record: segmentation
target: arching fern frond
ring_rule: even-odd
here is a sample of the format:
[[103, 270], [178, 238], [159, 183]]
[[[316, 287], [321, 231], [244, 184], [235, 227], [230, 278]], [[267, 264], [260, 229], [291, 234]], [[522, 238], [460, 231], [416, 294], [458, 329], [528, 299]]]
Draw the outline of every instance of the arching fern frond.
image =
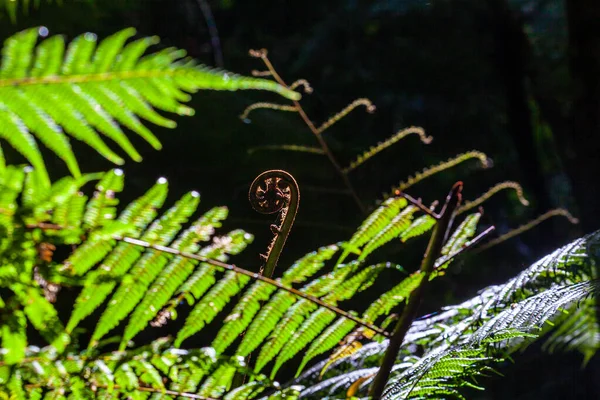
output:
[[158, 37], [147, 37], [125, 43], [137, 33], [133, 28], [124, 29], [97, 43], [97, 36], [91, 32], [80, 35], [67, 45], [62, 36], [53, 36], [37, 44], [39, 36], [47, 34], [47, 29], [35, 27], [19, 32], [5, 41], [0, 68], [0, 136], [23, 155], [40, 173], [45, 184], [50, 185], [35, 137], [64, 161], [72, 173], [77, 177], [80, 172], [67, 135], [86, 143], [112, 162], [121, 164], [125, 161], [111, 149], [100, 135], [110, 139], [134, 160], [138, 161], [142, 158], [120, 127], [123, 126], [139, 135], [155, 148], [160, 149], [160, 142], [138, 118], [144, 119], [158, 125], [173, 128], [176, 124], [155, 111], [159, 110], [184, 115], [192, 115], [194, 110], [182, 104], [190, 99], [189, 94], [201, 89], [224, 90], [258, 89], [276, 92], [288, 98], [297, 100], [300, 95], [271, 81], [237, 75], [196, 65], [194, 61], [186, 58], [183, 50], [168, 48], [145, 55], [149, 47], [158, 43]]

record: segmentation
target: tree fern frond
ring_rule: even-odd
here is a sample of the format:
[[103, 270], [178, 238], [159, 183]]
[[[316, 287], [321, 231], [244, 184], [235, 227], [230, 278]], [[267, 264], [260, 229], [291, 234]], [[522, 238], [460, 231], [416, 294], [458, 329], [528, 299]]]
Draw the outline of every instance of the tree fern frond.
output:
[[470, 343], [480, 343], [491, 335], [493, 332], [502, 330], [513, 329], [526, 332], [534, 327], [541, 327], [543, 323], [550, 319], [559, 310], [574, 302], [579, 301], [597, 293], [600, 288], [600, 283], [597, 279], [592, 281], [586, 281], [571, 285], [551, 288], [536, 295], [517, 303], [513, 303], [510, 307], [492, 318], [484, 324], [474, 333], [470, 339]]
[[409, 227], [410, 227], [413, 216], [418, 209], [417, 207], [410, 205], [397, 215], [382, 229], [365, 245], [358, 259], [363, 260], [370, 254], [378, 248], [397, 237]]
[[[106, 298], [112, 291], [116, 284], [115, 279], [126, 273], [143, 252], [139, 247], [119, 242], [104, 259], [101, 268], [88, 275], [82, 291], [76, 300], [74, 309], [67, 326], [68, 333], [84, 318], [93, 312]], [[167, 194], [167, 188], [166, 181], [160, 180], [141, 197], [127, 206], [119, 216], [118, 220], [133, 227], [131, 234], [137, 236], [156, 216], [156, 209], [162, 206]], [[142, 235], [143, 239], [155, 238], [155, 230], [162, 229], [162, 225], [155, 224]]]
[[252, 321], [254, 317], [261, 309], [261, 302], [267, 301], [271, 295], [277, 288], [262, 281], [258, 281], [251, 286], [237, 303], [233, 310], [223, 322], [223, 325], [217, 334], [211, 345], [219, 355], [244, 331]]
[[[94, 343], [119, 323], [133, 309], [143, 296], [145, 291], [169, 260], [166, 254], [154, 251], [148, 251], [136, 262], [113, 296], [96, 327], [90, 343]], [[173, 238], [196, 209], [199, 200], [197, 194], [192, 193], [185, 196], [172, 207], [159, 219], [154, 221], [149, 230], [150, 239], [162, 244], [169, 244]]]
[[319, 355], [333, 348], [356, 326], [356, 323], [341, 316], [336, 322], [332, 324], [326, 329], [314, 340], [312, 342], [305, 354], [295, 376], [298, 377], [301, 372], [307, 364], [310, 361]]
[[232, 297], [239, 293], [250, 280], [248, 276], [240, 275], [230, 270], [223, 279], [218, 281], [216, 285], [199, 301], [189, 315], [184, 326], [178, 333], [175, 342], [175, 346], [180, 346], [181, 342], [199, 331], [208, 323], [222, 310]]
[[[217, 335], [212, 344], [217, 353], [222, 353], [236, 338], [240, 334], [246, 329], [260, 309], [260, 303], [269, 299], [271, 295], [277, 288], [261, 281], [254, 283], [244, 294], [228, 317], [224, 320], [224, 324]], [[339, 248], [334, 245], [322, 247], [316, 252], [313, 252], [306, 255], [293, 264], [289, 269], [285, 271], [281, 279], [281, 283], [289, 285], [293, 283], [299, 283], [304, 281], [323, 267], [325, 261], [330, 259]]]
[[3, 356], [3, 361], [7, 364], [16, 364], [23, 360], [25, 356], [25, 349], [27, 345], [26, 326], [27, 323], [25, 315], [22, 310], [15, 310], [3, 323], [1, 332], [2, 342], [2, 346], [6, 352]]
[[[332, 310], [320, 308], [304, 299], [301, 299], [290, 308], [284, 317], [275, 328], [269, 340], [264, 344], [263, 349], [259, 355], [256, 366], [256, 372], [272, 358], [277, 355], [271, 375], [271, 380], [283, 363], [292, 357], [327, 327], [335, 319], [336, 315]], [[379, 264], [364, 269], [352, 277], [330, 288], [329, 293], [322, 298], [330, 305], [350, 298], [356, 293], [369, 287], [377, 276], [383, 269], [392, 266], [389, 264]]]
[[436, 222], [436, 221], [431, 215], [425, 214], [415, 219], [409, 227], [400, 234], [400, 239], [403, 243], [407, 241], [412, 238], [422, 235], [432, 229]]
[[567, 351], [578, 350], [584, 357], [584, 366], [595, 355], [600, 347], [600, 329], [596, 315], [596, 308], [597, 300], [593, 298], [588, 298], [578, 303], [576, 307], [569, 307], [568, 314], [557, 322], [558, 326], [544, 344], [543, 347], [548, 352], [553, 353], [559, 351]]
[[281, 280], [283, 284], [301, 283], [321, 269], [326, 261], [330, 260], [339, 248], [337, 245], [330, 245], [319, 248], [316, 252], [311, 252], [298, 260], [289, 268], [285, 271]]
[[[287, 292], [280, 291], [273, 296], [262, 308], [250, 325], [243, 339], [236, 352], [237, 355], [246, 356], [260, 345], [263, 341], [275, 328], [288, 309], [298, 300], [295, 296]], [[340, 283], [357, 267], [357, 263], [353, 263], [336, 268], [332, 273], [318, 278], [309, 283], [302, 288], [303, 292], [317, 296], [321, 296]]]
[[415, 272], [388, 291], [380, 296], [378, 299], [371, 303], [363, 315], [363, 318], [369, 321], [375, 321], [380, 316], [389, 314], [392, 308], [393, 308], [407, 299], [411, 292], [419, 286], [422, 276], [419, 272]]
[[33, 326], [48, 342], [57, 352], [62, 352], [70, 341], [70, 337], [64, 333], [64, 328], [53, 305], [44, 297], [39, 289], [34, 287], [23, 287], [19, 284], [15, 284], [11, 288], [16, 295], [23, 308], [24, 313]]
[[392, 219], [408, 204], [407, 200], [401, 197], [396, 197], [388, 199], [370, 215], [361, 225], [349, 241], [343, 245], [344, 251], [338, 260], [336, 265], [340, 265], [351, 252], [357, 252], [359, 248], [369, 241], [385, 227], [389, 224]]
[[111, 139], [134, 160], [138, 161], [142, 158], [119, 126], [124, 126], [142, 137], [155, 148], [160, 148], [160, 141], [140, 122], [139, 117], [166, 127], [173, 127], [174, 123], [159, 115], [154, 109], [185, 115], [192, 115], [194, 111], [180, 103], [190, 100], [189, 93], [200, 89], [227, 90], [257, 89], [272, 91], [290, 99], [299, 100], [300, 94], [268, 80], [240, 76], [200, 66], [185, 58], [185, 51], [169, 48], [144, 56], [148, 47], [159, 42], [156, 37], [139, 39], [125, 44], [136, 33], [133, 28], [124, 29], [104, 39], [96, 47], [96, 34], [88, 33], [76, 37], [67, 47], [62, 36], [54, 36], [44, 40], [36, 47], [39, 35], [44, 29], [36, 27], [22, 31], [7, 39], [2, 50], [2, 62], [0, 68], [0, 135], [21, 153], [42, 175], [42, 179], [49, 183], [43, 161], [34, 136], [64, 161], [75, 176], [81, 174], [65, 133], [88, 144], [109, 160], [121, 165], [124, 160], [109, 148], [99, 134]]

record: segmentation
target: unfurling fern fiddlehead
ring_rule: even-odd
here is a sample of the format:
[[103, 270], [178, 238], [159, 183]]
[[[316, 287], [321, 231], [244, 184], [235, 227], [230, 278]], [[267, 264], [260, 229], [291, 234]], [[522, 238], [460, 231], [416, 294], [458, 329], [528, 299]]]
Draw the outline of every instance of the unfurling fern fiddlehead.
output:
[[261, 270], [261, 274], [271, 279], [275, 269], [281, 252], [285, 244], [287, 237], [292, 226], [297, 212], [300, 198], [299, 186], [293, 176], [282, 170], [270, 170], [262, 173], [251, 183], [249, 194], [249, 200], [253, 208], [258, 212], [264, 214], [271, 214], [279, 212], [278, 223], [271, 225], [271, 230], [274, 235], [273, 239], [268, 248], [267, 253], [260, 256], [264, 259], [265, 263]]

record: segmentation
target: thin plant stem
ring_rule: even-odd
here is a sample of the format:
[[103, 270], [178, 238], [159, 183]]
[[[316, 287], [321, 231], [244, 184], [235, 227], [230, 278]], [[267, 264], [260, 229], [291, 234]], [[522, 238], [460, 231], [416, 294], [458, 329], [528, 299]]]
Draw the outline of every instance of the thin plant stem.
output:
[[[323, 151], [349, 191], [351, 196], [363, 214], [366, 212], [365, 207], [360, 199], [349, 178], [331, 151], [328, 145], [320, 133], [321, 132], [310, 119], [301, 105], [298, 100], [291, 100], [298, 113], [304, 122], [313, 134], [314, 135]], [[259, 50], [250, 50], [249, 54], [254, 57], [261, 59], [276, 82], [285, 87], [290, 88], [276, 71], [269, 59], [265, 49]]]
[[452, 225], [455, 212], [461, 201], [462, 182], [457, 182], [447, 196], [446, 202], [435, 225], [424, 257], [419, 271], [423, 275], [419, 286], [410, 293], [407, 303], [393, 332], [379, 369], [370, 388], [369, 397], [375, 400], [379, 400], [384, 391], [386, 383], [388, 382], [391, 371], [396, 361], [398, 354], [407, 332], [417, 315], [418, 309], [427, 288], [431, 274], [434, 270], [436, 261], [439, 257]]

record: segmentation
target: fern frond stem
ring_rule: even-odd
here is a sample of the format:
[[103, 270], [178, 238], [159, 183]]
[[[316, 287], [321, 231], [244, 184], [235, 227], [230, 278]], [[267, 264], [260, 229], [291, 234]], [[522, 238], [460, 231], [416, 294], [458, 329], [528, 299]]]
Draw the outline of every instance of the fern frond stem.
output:
[[313, 88], [311, 87], [309, 82], [305, 79], [299, 79], [292, 83], [289, 87], [290, 89], [295, 90], [297, 87], [302, 86], [305, 93], [309, 94], [313, 92]]
[[406, 305], [396, 325], [376, 376], [369, 390], [369, 397], [375, 400], [379, 400], [383, 392], [407, 332], [417, 315], [418, 308], [428, 285], [430, 276], [434, 269], [436, 261], [439, 257], [452, 225], [456, 210], [460, 205], [461, 200], [462, 182], [457, 182], [449, 193], [443, 208], [440, 213], [440, 217], [433, 229], [428, 246], [421, 264], [419, 271], [423, 276], [419, 285], [410, 294]]
[[219, 67], [223, 67], [224, 63], [218, 30], [211, 10], [210, 6], [206, 0], [197, 0], [197, 3], [204, 17], [208, 30], [215, 59], [215, 64]]
[[[400, 183], [397, 187], [392, 188], [392, 193], [399, 191], [401, 192], [431, 176], [457, 165], [463, 162], [474, 158], [478, 159], [484, 168], [486, 168], [491, 164], [488, 158], [484, 153], [474, 150], [459, 155], [442, 163], [426, 168], [421, 172], [416, 174], [405, 181]], [[383, 196], [386, 198], [390, 197], [390, 194]]]
[[419, 200], [413, 198], [413, 197], [399, 190], [396, 190], [394, 194], [397, 196], [399, 196], [403, 197], [422, 211], [437, 220], [441, 217], [439, 215], [432, 211], [432, 207], [433, 209], [437, 204], [435, 201], [430, 208], [426, 207], [422, 202], [420, 198]]
[[263, 146], [259, 146], [248, 149], [247, 152], [248, 154], [252, 154], [257, 151], [266, 150], [272, 150], [276, 151], [279, 150], [300, 152], [311, 153], [315, 154], [324, 155], [325, 153], [321, 148], [297, 145], [265, 145]]
[[241, 119], [243, 120], [247, 119], [249, 115], [253, 110], [260, 109], [269, 109], [281, 111], [297, 112], [297, 108], [294, 106], [284, 105], [272, 103], [264, 102], [259, 102], [252, 104], [246, 108], [240, 116]]
[[369, 113], [373, 113], [376, 108], [369, 99], [365, 98], [360, 98], [355, 100], [333, 116], [323, 123], [320, 127], [316, 129], [316, 134], [320, 134], [326, 130], [359, 106], [364, 106]]
[[324, 302], [318, 298], [288, 286], [283, 285], [277, 281], [239, 267], [216, 260], [197, 255], [192, 253], [182, 252], [176, 249], [164, 246], [152, 244], [141, 240], [127, 237], [113, 236], [113, 239], [162, 252], [200, 261], [204, 263], [250, 277], [252, 279], [261, 281], [274, 286], [289, 293], [314, 303], [321, 307], [326, 308], [334, 312], [338, 315], [353, 321], [359, 325], [372, 330], [386, 337], [390, 337], [391, 334], [380, 328], [362, 320], [343, 310]]
[[249, 192], [249, 201], [255, 211], [264, 214], [270, 214], [279, 213], [279, 225], [271, 225], [271, 229], [274, 235], [271, 243], [268, 248], [266, 255], [262, 255], [265, 259], [265, 263], [260, 273], [268, 278], [272, 278], [279, 258], [291, 229], [295, 220], [300, 200], [300, 193], [299, 186], [293, 176], [287, 172], [282, 170], [269, 170], [262, 173], [252, 182]]
[[162, 78], [166, 76], [175, 76], [182, 72], [178, 70], [172, 70], [158, 69], [156, 70], [137, 70], [129, 71], [109, 72], [92, 74], [74, 75], [62, 76], [56, 75], [52, 75], [41, 77], [26, 77], [18, 78], [0, 79], [0, 87], [17, 87], [35, 85], [66, 84], [82, 83], [111, 81], [115, 80], [140, 79]]
[[571, 215], [568, 210], [562, 208], [558, 208], [549, 211], [539, 216], [533, 220], [525, 224], [506, 233], [478, 248], [476, 253], [483, 251], [518, 235], [534, 227], [544, 221], [552, 217], [557, 216], [562, 216], [568, 219], [569, 223], [575, 224], [579, 223], [579, 220]]
[[272, 75], [270, 71], [264, 71], [252, 70], [251, 73], [252, 76], [259, 77], [265, 77], [270, 76]]
[[429, 144], [433, 140], [433, 136], [427, 136], [423, 128], [412, 126], [399, 131], [388, 139], [371, 148], [366, 152], [361, 154], [344, 169], [344, 173], [347, 173], [355, 169], [362, 164], [382, 151], [396, 143], [410, 134], [417, 134], [424, 144]]
[[[351, 196], [363, 214], [365, 214], [366, 210], [356, 191], [351, 183], [347, 174], [343, 170], [331, 151], [328, 145], [312, 121], [308, 116], [301, 105], [296, 99], [291, 101], [304, 122], [316, 138], [320, 146], [347, 188], [350, 192]], [[290, 88], [276, 71], [273, 65], [268, 58], [266, 49], [262, 49], [258, 50], [250, 50], [249, 52], [250, 56], [261, 59], [276, 82], [286, 88]]]
[[480, 205], [486, 201], [494, 195], [502, 190], [507, 189], [514, 189], [516, 193], [520, 203], [525, 206], [529, 206], [529, 201], [524, 197], [523, 190], [520, 184], [516, 182], [512, 181], [505, 181], [494, 186], [487, 191], [475, 200], [471, 201], [466, 201], [464, 205], [460, 207], [457, 211], [457, 215], [461, 214], [474, 208]]

